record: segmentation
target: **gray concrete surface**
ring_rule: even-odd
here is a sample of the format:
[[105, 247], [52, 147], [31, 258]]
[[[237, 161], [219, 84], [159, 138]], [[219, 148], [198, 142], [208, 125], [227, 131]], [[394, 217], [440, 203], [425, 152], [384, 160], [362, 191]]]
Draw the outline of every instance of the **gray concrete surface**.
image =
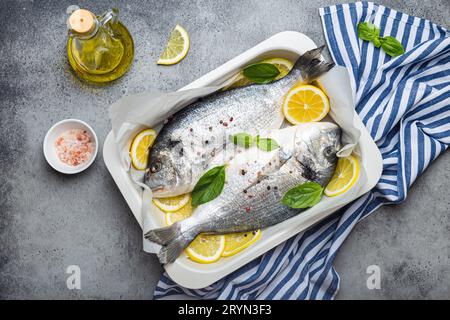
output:
[[[73, 1], [19, 1], [1, 0], [0, 6], [0, 299], [43, 299], [118, 298], [149, 299], [162, 270], [154, 256], [141, 252], [141, 235], [139, 227], [105, 167], [101, 153], [92, 167], [84, 173], [73, 176], [59, 175], [46, 164], [41, 147], [46, 130], [58, 120], [73, 117], [88, 121], [96, 131], [102, 144], [110, 128], [107, 113], [108, 105], [123, 95], [143, 91], [153, 87], [165, 90], [173, 90], [179, 88], [275, 33], [287, 30], [298, 30], [308, 35], [318, 43], [324, 42], [317, 8], [335, 1], [146, 1], [142, 0], [118, 1], [78, 1], [79, 5], [99, 13], [113, 6], [121, 8], [121, 18], [134, 36], [136, 51], [134, 65], [125, 77], [107, 86], [97, 87], [82, 83], [72, 74], [66, 60], [65, 47], [66, 41], [65, 10]], [[336, 265], [342, 280], [338, 299], [382, 298], [450, 298], [449, 250], [450, 212], [449, 189], [450, 155], [448, 151], [417, 181], [404, 204], [382, 209], [359, 224], [345, 243], [337, 258]], [[172, 67], [160, 67], [155, 64], [170, 30], [177, 23], [183, 25], [191, 34], [192, 46], [186, 60]], [[408, 13], [427, 18], [447, 27], [450, 8], [448, 0], [424, 1], [420, 0], [402, 1], [391, 0], [379, 2]], [[66, 268], [70, 265], [80, 265], [83, 289], [69, 291], [66, 287]], [[373, 264], [380, 265], [382, 273], [381, 290], [368, 290], [366, 286], [366, 267]]]

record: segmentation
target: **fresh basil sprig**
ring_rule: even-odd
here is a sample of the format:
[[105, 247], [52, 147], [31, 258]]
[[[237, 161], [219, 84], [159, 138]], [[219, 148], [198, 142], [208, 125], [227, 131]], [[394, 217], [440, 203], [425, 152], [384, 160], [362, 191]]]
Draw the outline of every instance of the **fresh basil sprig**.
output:
[[246, 133], [237, 133], [239, 134], [232, 135], [230, 136], [230, 140], [236, 145], [246, 148], [250, 148], [251, 147], [256, 143], [257, 147], [262, 150], [265, 151], [271, 151], [276, 149], [280, 147], [279, 146], [275, 139], [269, 138], [261, 138], [258, 134], [257, 136], [253, 138], [250, 134]]
[[272, 82], [280, 73], [277, 67], [272, 64], [268, 63], [256, 63], [243, 68], [243, 75], [254, 83], [260, 84], [264, 84]]
[[299, 209], [308, 208], [313, 206], [320, 202], [323, 192], [323, 187], [319, 184], [315, 182], [307, 182], [293, 188], [286, 192], [282, 199], [282, 203], [287, 206], [295, 209]]
[[225, 165], [221, 166], [216, 166], [204, 173], [195, 186], [192, 192], [192, 206], [198, 206], [208, 202], [218, 197], [223, 190], [225, 182]]
[[360, 22], [357, 26], [358, 35], [360, 39], [367, 41], [373, 42], [376, 48], [381, 47], [387, 54], [393, 57], [399, 56], [404, 53], [404, 49], [401, 43], [395, 38], [391, 36], [380, 37], [380, 29], [374, 25], [368, 22]]

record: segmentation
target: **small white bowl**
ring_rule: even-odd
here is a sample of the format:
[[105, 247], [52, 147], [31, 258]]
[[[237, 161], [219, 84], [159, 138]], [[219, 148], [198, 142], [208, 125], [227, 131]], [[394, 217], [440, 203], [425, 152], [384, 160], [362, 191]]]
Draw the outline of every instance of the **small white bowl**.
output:
[[[86, 123], [77, 119], [65, 119], [53, 125], [48, 131], [44, 139], [43, 148], [44, 156], [51, 167], [57, 171], [66, 174], [75, 174], [83, 171], [89, 167], [94, 161], [97, 155], [98, 147], [98, 141], [95, 131]], [[86, 130], [90, 135], [95, 145], [95, 149], [90, 159], [82, 164], [75, 166], [71, 166], [60, 161], [57, 155], [55, 145], [55, 140], [64, 132], [71, 129], [79, 129]]]

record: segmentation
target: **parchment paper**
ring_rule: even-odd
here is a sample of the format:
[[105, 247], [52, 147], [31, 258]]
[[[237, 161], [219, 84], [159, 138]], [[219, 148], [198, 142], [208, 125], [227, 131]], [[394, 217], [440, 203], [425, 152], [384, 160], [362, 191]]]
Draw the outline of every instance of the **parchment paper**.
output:
[[[109, 112], [116, 144], [124, 170], [128, 171], [134, 182], [143, 188], [142, 224], [144, 233], [151, 229], [162, 225], [162, 213], [155, 212], [156, 208], [151, 202], [152, 192], [143, 182], [144, 172], [135, 170], [131, 165], [129, 150], [131, 142], [135, 135], [144, 128], [152, 128], [159, 131], [168, 117], [200, 98], [219, 90], [230, 81], [225, 81], [222, 86], [207, 87], [166, 93], [153, 90], [142, 94], [123, 97], [110, 106]], [[330, 100], [331, 110], [329, 115], [335, 123], [339, 125], [343, 131], [342, 140], [343, 148], [339, 151], [338, 156], [347, 156], [353, 152], [358, 153], [357, 142], [360, 136], [360, 131], [354, 126], [354, 107], [350, 94], [342, 92], [343, 88], [351, 88], [338, 83], [348, 83], [349, 79], [345, 68], [335, 67], [319, 79], [318, 83], [326, 93]], [[143, 238], [144, 251], [152, 253], [158, 252], [160, 247]], [[352, 196], [353, 192], [349, 192], [347, 196]], [[365, 178], [363, 174], [359, 183]]]

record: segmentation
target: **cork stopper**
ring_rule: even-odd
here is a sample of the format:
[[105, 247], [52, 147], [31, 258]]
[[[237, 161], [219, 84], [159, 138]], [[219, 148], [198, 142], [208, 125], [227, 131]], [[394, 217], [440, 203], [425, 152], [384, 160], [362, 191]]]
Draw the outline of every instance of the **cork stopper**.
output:
[[87, 33], [93, 30], [95, 26], [94, 17], [93, 13], [87, 10], [83, 9], [79, 9], [74, 11], [73, 11], [68, 20], [68, 22], [69, 28], [76, 32], [81, 34], [86, 33]]

